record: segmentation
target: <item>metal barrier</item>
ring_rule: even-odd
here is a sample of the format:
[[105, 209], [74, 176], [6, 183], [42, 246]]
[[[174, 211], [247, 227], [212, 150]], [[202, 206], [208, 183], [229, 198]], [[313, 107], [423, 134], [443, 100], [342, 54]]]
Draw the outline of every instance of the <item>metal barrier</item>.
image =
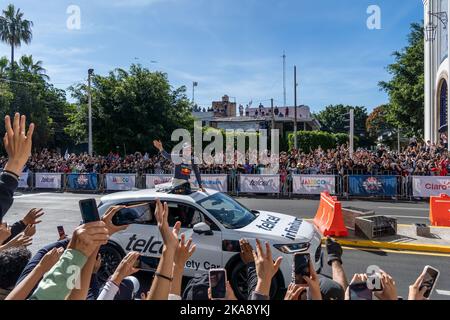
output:
[[[334, 175], [335, 184], [333, 192], [336, 196], [366, 198], [390, 198], [401, 199], [424, 198], [442, 193], [450, 194], [450, 176], [443, 177], [429, 176], [372, 175]], [[43, 190], [105, 192], [110, 191], [131, 190], [135, 188], [144, 189], [148, 187], [147, 176], [165, 177], [165, 179], [159, 179], [158, 183], [169, 181], [172, 175], [168, 174], [148, 174], [144, 173], [132, 174], [118, 173], [108, 174], [86, 173], [47, 173], [39, 172], [29, 173], [21, 178], [19, 189], [24, 190]], [[283, 173], [279, 175], [247, 175], [238, 173], [237, 170], [233, 170], [226, 176], [226, 192], [233, 195], [254, 194], [275, 194], [279, 197], [306, 197], [320, 195], [320, 189], [317, 184], [324, 183], [320, 178], [325, 176], [329, 177], [333, 175]], [[294, 180], [299, 177], [305, 178], [307, 186], [301, 186], [305, 192], [299, 192]], [[207, 173], [213, 178], [216, 175], [225, 175], [212, 170]], [[115, 184], [123, 188], [108, 186], [107, 179]], [[112, 180], [115, 176], [116, 181]], [[305, 171], [296, 171], [300, 173]]]

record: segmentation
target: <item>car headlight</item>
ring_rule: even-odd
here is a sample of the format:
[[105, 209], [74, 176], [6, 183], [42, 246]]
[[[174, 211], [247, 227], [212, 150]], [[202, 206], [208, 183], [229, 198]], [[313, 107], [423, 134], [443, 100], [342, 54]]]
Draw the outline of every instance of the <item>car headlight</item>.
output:
[[286, 254], [293, 254], [299, 252], [307, 251], [310, 245], [309, 243], [296, 243], [292, 244], [275, 244], [274, 247], [280, 251]]

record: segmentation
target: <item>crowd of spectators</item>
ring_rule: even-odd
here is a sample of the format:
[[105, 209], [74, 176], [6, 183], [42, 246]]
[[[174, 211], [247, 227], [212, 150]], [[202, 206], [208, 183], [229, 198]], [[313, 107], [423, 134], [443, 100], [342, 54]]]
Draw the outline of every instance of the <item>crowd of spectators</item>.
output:
[[[435, 144], [429, 141], [425, 143], [419, 143], [412, 139], [409, 145], [400, 152], [390, 150], [382, 145], [373, 150], [361, 149], [355, 150], [352, 157], [346, 145], [342, 145], [330, 150], [319, 148], [306, 152], [294, 150], [290, 152], [281, 152], [279, 158], [279, 174], [286, 175], [290, 173], [297, 174], [338, 174], [342, 175], [351, 174], [396, 175], [407, 176], [411, 175], [440, 176], [447, 176], [450, 171], [450, 163], [449, 154], [443, 143]], [[33, 153], [26, 165], [25, 170], [36, 172], [82, 173], [93, 172], [102, 174], [109, 173], [148, 173], [152, 174], [173, 173], [173, 164], [159, 154], [148, 155], [138, 152], [125, 156], [112, 152], [105, 156], [90, 156], [86, 153], [78, 154], [60, 153], [45, 149], [40, 152]], [[225, 160], [221, 163], [209, 162], [209, 164], [203, 163], [199, 167], [202, 173], [238, 173], [245, 174], [272, 173], [269, 166], [261, 164], [249, 164], [249, 156], [247, 152], [245, 164], [226, 164]], [[3, 167], [8, 158], [2, 156], [0, 160], [0, 167]], [[238, 155], [234, 154], [236, 160]]]
[[[139, 252], [129, 252], [123, 259], [109, 278], [102, 283], [97, 275], [102, 263], [100, 248], [107, 243], [112, 234], [125, 230], [128, 226], [117, 226], [112, 222], [114, 216], [123, 207], [116, 206], [110, 207], [99, 221], [79, 224], [70, 236], [61, 234], [59, 240], [40, 249], [33, 257], [27, 248], [31, 243], [44, 212], [40, 209], [32, 209], [20, 220], [12, 225], [0, 224], [0, 299], [13, 300], [85, 300], [89, 299], [98, 300], [132, 299], [153, 300], [207, 300], [212, 298], [207, 276], [195, 276], [182, 291], [182, 283], [185, 264], [195, 252], [195, 243], [180, 232], [181, 224], [178, 220], [171, 229], [168, 222], [170, 212], [168, 205], [157, 200], [154, 214], [163, 244], [160, 259], [148, 292], [137, 296], [140, 283], [132, 275], [138, 271], [136, 263], [140, 256]], [[349, 286], [353, 283], [366, 283], [368, 278], [367, 274], [355, 274], [349, 284], [343, 267], [343, 251], [341, 246], [329, 237], [326, 242], [327, 261], [332, 271], [332, 278], [317, 274], [311, 261], [309, 276], [303, 276], [304, 284], [290, 284], [287, 290], [284, 300], [350, 300]], [[12, 126], [9, 116], [5, 118], [6, 133], [4, 143], [8, 156], [5, 162], [3, 171], [0, 176], [0, 223], [14, 202], [13, 194], [18, 185], [18, 179], [23, 167], [31, 156], [31, 141], [35, 125], [30, 125], [29, 132], [25, 131], [25, 117], [16, 113]], [[257, 239], [255, 248], [245, 239], [241, 239], [240, 244], [242, 262], [247, 266], [248, 300], [269, 300], [272, 279], [276, 274], [282, 261], [280, 256], [274, 262], [269, 242], [263, 243]], [[398, 300], [397, 285], [393, 277], [380, 269], [379, 278], [382, 289], [372, 294], [379, 300]], [[425, 274], [423, 272], [409, 288], [408, 300], [426, 300], [425, 294], [427, 287], [423, 285]], [[232, 288], [228, 283], [225, 300], [237, 300]]]

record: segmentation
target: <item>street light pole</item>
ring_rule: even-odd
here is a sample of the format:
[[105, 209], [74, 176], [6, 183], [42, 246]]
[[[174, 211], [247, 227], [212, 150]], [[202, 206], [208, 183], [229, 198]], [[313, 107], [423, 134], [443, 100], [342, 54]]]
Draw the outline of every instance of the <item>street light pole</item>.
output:
[[198, 82], [195, 82], [194, 80], [192, 87], [192, 104], [195, 105], [195, 87], [198, 86]]
[[297, 151], [298, 148], [297, 141], [297, 84], [297, 69], [295, 65], [294, 68], [294, 110], [294, 147]]
[[89, 69], [88, 72], [88, 152], [91, 157], [93, 154], [93, 150], [92, 131], [92, 106], [91, 85], [91, 77], [94, 71], [93, 69]]
[[272, 115], [271, 119], [272, 117], [271, 121], [272, 121], [271, 125], [271, 129], [273, 130], [275, 126], [274, 110], [274, 100], [272, 97], [271, 102], [271, 117]]

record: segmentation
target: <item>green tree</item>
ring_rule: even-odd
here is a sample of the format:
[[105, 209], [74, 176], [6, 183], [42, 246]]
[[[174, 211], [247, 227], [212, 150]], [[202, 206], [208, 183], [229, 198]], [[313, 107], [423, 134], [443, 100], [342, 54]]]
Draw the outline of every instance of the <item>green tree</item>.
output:
[[11, 48], [11, 64], [14, 69], [14, 51], [16, 47], [20, 47], [22, 43], [29, 44], [32, 38], [32, 30], [33, 22], [23, 18], [23, 13], [18, 9], [16, 10], [14, 4], [9, 4], [5, 11], [3, 9], [3, 14], [0, 18], [0, 37], [1, 41], [7, 43]]
[[[186, 94], [186, 87], [172, 89], [166, 74], [159, 72], [151, 72], [140, 65], [133, 64], [128, 71], [121, 69], [114, 70], [107, 76], [93, 75], [92, 82], [93, 138], [95, 151], [101, 155], [124, 145], [128, 153], [138, 151], [152, 151], [151, 143], [152, 139], [162, 139], [166, 148], [172, 148], [171, 135], [174, 130], [181, 128], [193, 131], [193, 119], [191, 115], [191, 106]], [[71, 123], [66, 127], [66, 132], [79, 143], [87, 141], [87, 85], [79, 84], [68, 89], [77, 103], [69, 107], [66, 114]]]
[[416, 136], [420, 137], [423, 136], [424, 118], [424, 39], [423, 24], [413, 23], [408, 38], [408, 45], [400, 51], [393, 52], [395, 62], [387, 67], [388, 72], [392, 75], [392, 79], [388, 82], [383, 81], [379, 83], [379, 86], [388, 93], [390, 101], [386, 119], [395, 127], [400, 127], [402, 132], [409, 137]]
[[328, 105], [325, 109], [314, 115], [315, 117], [321, 124], [323, 131], [331, 133], [349, 133], [349, 124], [347, 115], [352, 107], [355, 111], [355, 134], [359, 139], [360, 146], [367, 147], [371, 146], [373, 144], [373, 140], [369, 138], [365, 126], [368, 115], [366, 108], [361, 106], [351, 107], [353, 106], [345, 106], [341, 104], [337, 105]]
[[35, 61], [34, 60], [32, 55], [26, 56], [28, 55], [24, 55], [20, 58], [19, 63], [19, 65], [22, 70], [22, 71], [30, 73], [41, 77], [46, 80], [50, 80], [48, 75], [46, 75], [46, 69], [41, 65], [43, 64], [41, 60]]
[[388, 105], [381, 105], [372, 111], [367, 119], [366, 123], [367, 131], [371, 137], [378, 139], [381, 136], [391, 134], [396, 131], [392, 124], [389, 123], [387, 118], [390, 106]]

